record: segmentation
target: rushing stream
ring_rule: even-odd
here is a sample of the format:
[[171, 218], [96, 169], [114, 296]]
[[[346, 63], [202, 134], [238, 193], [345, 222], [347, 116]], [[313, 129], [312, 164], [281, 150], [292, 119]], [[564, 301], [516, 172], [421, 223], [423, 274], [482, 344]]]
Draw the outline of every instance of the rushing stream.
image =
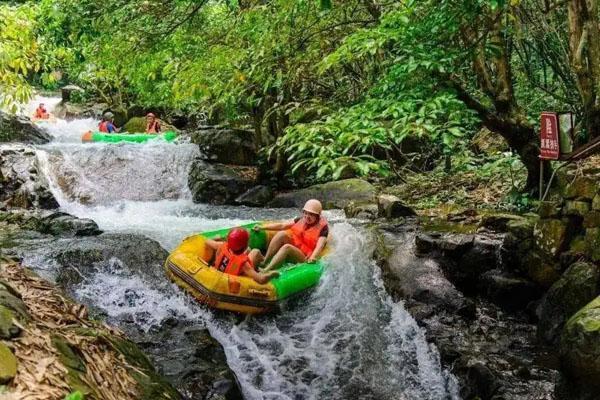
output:
[[[379, 272], [370, 257], [370, 244], [367, 236], [343, 218], [339, 212], [330, 212], [326, 215], [333, 222], [333, 252], [328, 258], [329, 267], [316, 290], [277, 315], [241, 318], [211, 311], [196, 303], [179, 289], [165, 280], [123, 273], [118, 258], [110, 261], [115, 266], [87, 278], [73, 290], [79, 300], [101, 310], [115, 323], [126, 316], [145, 331], [169, 317], [204, 324], [225, 349], [228, 363], [237, 376], [247, 399], [458, 399], [457, 388], [453, 376], [441, 368], [437, 351], [426, 342], [424, 334], [400, 303], [394, 303], [385, 292]], [[80, 144], [81, 132], [96, 127], [97, 121], [89, 119], [44, 124], [55, 140], [38, 148], [38, 156], [62, 210], [80, 217], [91, 218], [106, 232], [140, 233], [158, 241], [169, 252], [186, 236], [199, 231], [255, 220], [293, 217], [297, 210], [254, 209], [242, 207], [222, 207], [194, 204], [187, 188], [187, 170], [198, 151], [197, 146], [185, 143], [115, 144]], [[47, 270], [51, 261], [39, 256], [27, 260], [34, 267]], [[51, 108], [58, 100], [46, 97], [45, 102]]]

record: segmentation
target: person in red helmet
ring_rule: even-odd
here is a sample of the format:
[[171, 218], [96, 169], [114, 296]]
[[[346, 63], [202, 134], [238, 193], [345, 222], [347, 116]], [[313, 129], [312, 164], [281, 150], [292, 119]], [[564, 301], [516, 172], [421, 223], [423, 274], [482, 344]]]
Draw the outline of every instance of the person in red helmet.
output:
[[155, 134], [157, 134], [161, 132], [161, 127], [159, 122], [156, 118], [155, 114], [149, 112], [146, 116], [146, 133]]
[[229, 233], [225, 242], [213, 240], [207, 240], [206, 245], [212, 248], [216, 253], [215, 261], [213, 267], [224, 273], [237, 276], [247, 276], [253, 279], [260, 284], [266, 283], [272, 278], [279, 276], [278, 271], [273, 271], [266, 273], [260, 273], [255, 270], [255, 266], [260, 256], [259, 250], [249, 250], [248, 246], [249, 240], [249, 234], [247, 230], [243, 228], [234, 228]]

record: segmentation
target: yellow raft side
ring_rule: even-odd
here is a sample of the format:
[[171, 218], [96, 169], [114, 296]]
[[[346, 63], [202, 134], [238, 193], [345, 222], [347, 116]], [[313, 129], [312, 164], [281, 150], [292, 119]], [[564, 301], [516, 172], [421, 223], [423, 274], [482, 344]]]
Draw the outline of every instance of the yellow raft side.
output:
[[166, 272], [175, 283], [189, 291], [194, 297], [214, 308], [248, 314], [264, 313], [276, 306], [278, 300], [275, 288], [272, 283], [260, 284], [248, 277], [225, 274], [209, 266], [206, 260], [210, 260], [213, 256], [211, 249], [204, 245], [205, 239], [201, 234], [186, 238], [170, 255], [165, 264]]

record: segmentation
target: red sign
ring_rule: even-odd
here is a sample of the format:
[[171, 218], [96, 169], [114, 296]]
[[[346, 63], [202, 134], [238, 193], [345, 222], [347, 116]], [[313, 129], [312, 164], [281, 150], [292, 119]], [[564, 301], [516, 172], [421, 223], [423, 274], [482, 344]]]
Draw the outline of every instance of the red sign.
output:
[[540, 137], [541, 141], [540, 152], [540, 159], [553, 160], [559, 159], [559, 130], [557, 113], [547, 112], [543, 112], [541, 115], [541, 128]]

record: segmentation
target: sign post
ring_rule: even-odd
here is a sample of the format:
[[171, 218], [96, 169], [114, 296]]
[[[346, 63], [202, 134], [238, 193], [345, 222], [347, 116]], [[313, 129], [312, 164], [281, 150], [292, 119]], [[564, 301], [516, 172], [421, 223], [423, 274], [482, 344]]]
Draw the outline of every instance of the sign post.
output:
[[543, 194], [544, 166], [544, 160], [558, 160], [560, 156], [559, 126], [558, 123], [558, 114], [553, 112], [542, 112], [541, 117], [540, 144], [540, 180], [539, 195], [541, 201]]

